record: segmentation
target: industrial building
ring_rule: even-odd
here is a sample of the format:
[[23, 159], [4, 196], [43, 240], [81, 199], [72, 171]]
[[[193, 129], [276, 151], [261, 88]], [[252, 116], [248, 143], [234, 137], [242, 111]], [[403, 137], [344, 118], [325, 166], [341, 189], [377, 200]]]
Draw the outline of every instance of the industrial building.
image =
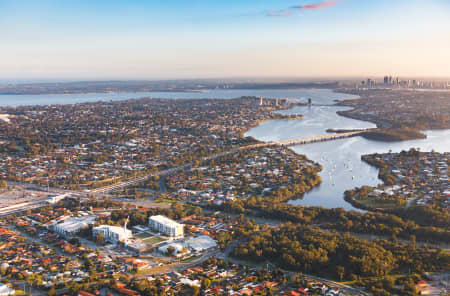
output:
[[66, 238], [70, 238], [71, 237], [80, 231], [81, 229], [86, 228], [95, 223], [96, 217], [95, 215], [91, 216], [73, 217], [72, 217], [60, 223], [53, 225], [53, 231], [62, 236]]
[[159, 215], [155, 215], [157, 216], [151, 216], [149, 219], [149, 227], [153, 230], [171, 237], [181, 237], [184, 235], [183, 224], [180, 224], [166, 217]]
[[201, 236], [189, 238], [184, 243], [185, 247], [192, 251], [194, 253], [198, 253], [206, 251], [217, 247], [217, 243], [210, 237], [206, 235], [201, 235]]

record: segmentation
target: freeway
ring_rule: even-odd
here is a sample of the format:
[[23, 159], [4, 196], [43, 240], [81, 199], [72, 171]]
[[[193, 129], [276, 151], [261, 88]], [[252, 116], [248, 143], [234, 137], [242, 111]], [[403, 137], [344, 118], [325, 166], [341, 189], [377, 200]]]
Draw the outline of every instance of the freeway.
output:
[[[305, 144], [321, 141], [327, 141], [339, 139], [356, 136], [366, 131], [367, 130], [357, 130], [355, 131], [312, 137], [273, 142], [259, 143], [235, 148], [227, 151], [220, 152], [210, 156], [204, 157], [200, 160], [204, 161], [208, 161], [234, 153], [241, 151], [250, 149], [274, 146], [285, 146]], [[56, 193], [69, 193], [75, 196], [82, 197], [86, 197], [89, 195], [98, 195], [105, 194], [131, 186], [138, 184], [154, 176], [165, 176], [181, 170], [190, 169], [193, 163], [188, 163], [183, 165], [178, 166], [151, 173], [131, 179], [119, 182], [106, 186], [90, 190], [76, 191], [64, 190], [52, 188], [52, 191]]]
[[[239, 147], [202, 158], [202, 161], [208, 161], [240, 151], [257, 148], [276, 146], [285, 146], [305, 144], [323, 141], [328, 141], [356, 136], [366, 131], [367, 130], [357, 130], [352, 132], [340, 133], [304, 138], [283, 141], [262, 143], [255, 144]], [[100, 188], [84, 191], [88, 194], [106, 194], [110, 192], [128, 187], [144, 181], [154, 176], [162, 176], [169, 175], [177, 171], [185, 169], [190, 169], [192, 163], [186, 164], [152, 173], [132, 179], [120, 182]]]

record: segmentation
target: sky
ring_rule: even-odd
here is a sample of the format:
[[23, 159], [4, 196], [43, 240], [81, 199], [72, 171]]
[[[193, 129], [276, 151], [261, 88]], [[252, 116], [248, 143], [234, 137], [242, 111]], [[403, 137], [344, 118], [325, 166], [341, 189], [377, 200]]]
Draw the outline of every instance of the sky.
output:
[[0, 0], [0, 80], [17, 79], [140, 79], [225, 78], [311, 78], [383, 76], [387, 74], [414, 77], [450, 77], [450, 0], [208, 0], [95, 0], [41, 0], [37, 1]]

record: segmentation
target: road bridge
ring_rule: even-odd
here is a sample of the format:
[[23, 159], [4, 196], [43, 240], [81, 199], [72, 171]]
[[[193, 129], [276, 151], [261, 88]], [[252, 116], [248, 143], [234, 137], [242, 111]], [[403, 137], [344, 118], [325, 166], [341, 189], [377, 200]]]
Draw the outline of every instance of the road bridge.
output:
[[273, 145], [290, 146], [294, 145], [307, 144], [311, 143], [328, 141], [346, 138], [353, 137], [365, 132], [365, 130], [359, 130], [361, 131], [356, 131], [341, 133], [326, 135], [310, 137], [296, 139], [267, 143]]
[[[261, 143], [240, 147], [202, 158], [203, 161], [207, 161], [211, 160], [240, 151], [244, 150], [274, 146], [289, 146], [320, 142], [328, 141], [352, 137], [360, 134], [368, 130], [358, 130], [354, 131], [310, 137], [280, 141]], [[96, 194], [105, 194], [137, 184], [146, 180], [153, 176], [161, 176], [168, 175], [180, 170], [186, 169], [190, 169], [191, 164], [186, 164], [180, 166], [152, 173], [132, 179], [120, 182], [107, 186], [95, 189], [85, 191], [85, 193]]]

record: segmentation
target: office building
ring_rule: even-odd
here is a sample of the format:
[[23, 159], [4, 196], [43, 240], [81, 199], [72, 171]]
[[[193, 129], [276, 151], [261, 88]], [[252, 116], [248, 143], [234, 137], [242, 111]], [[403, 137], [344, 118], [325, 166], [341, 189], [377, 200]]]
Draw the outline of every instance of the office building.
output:
[[153, 230], [171, 237], [182, 237], [184, 232], [183, 231], [183, 224], [180, 224], [166, 217], [159, 215], [155, 215], [157, 216], [151, 216], [149, 219], [149, 227]]
[[113, 244], [116, 244], [120, 242], [123, 242], [132, 237], [132, 231], [127, 229], [124, 227], [113, 226], [105, 225], [100, 225], [102, 226], [94, 227], [92, 231], [94, 239], [98, 234], [102, 233], [104, 237], [105, 242], [109, 242]]

